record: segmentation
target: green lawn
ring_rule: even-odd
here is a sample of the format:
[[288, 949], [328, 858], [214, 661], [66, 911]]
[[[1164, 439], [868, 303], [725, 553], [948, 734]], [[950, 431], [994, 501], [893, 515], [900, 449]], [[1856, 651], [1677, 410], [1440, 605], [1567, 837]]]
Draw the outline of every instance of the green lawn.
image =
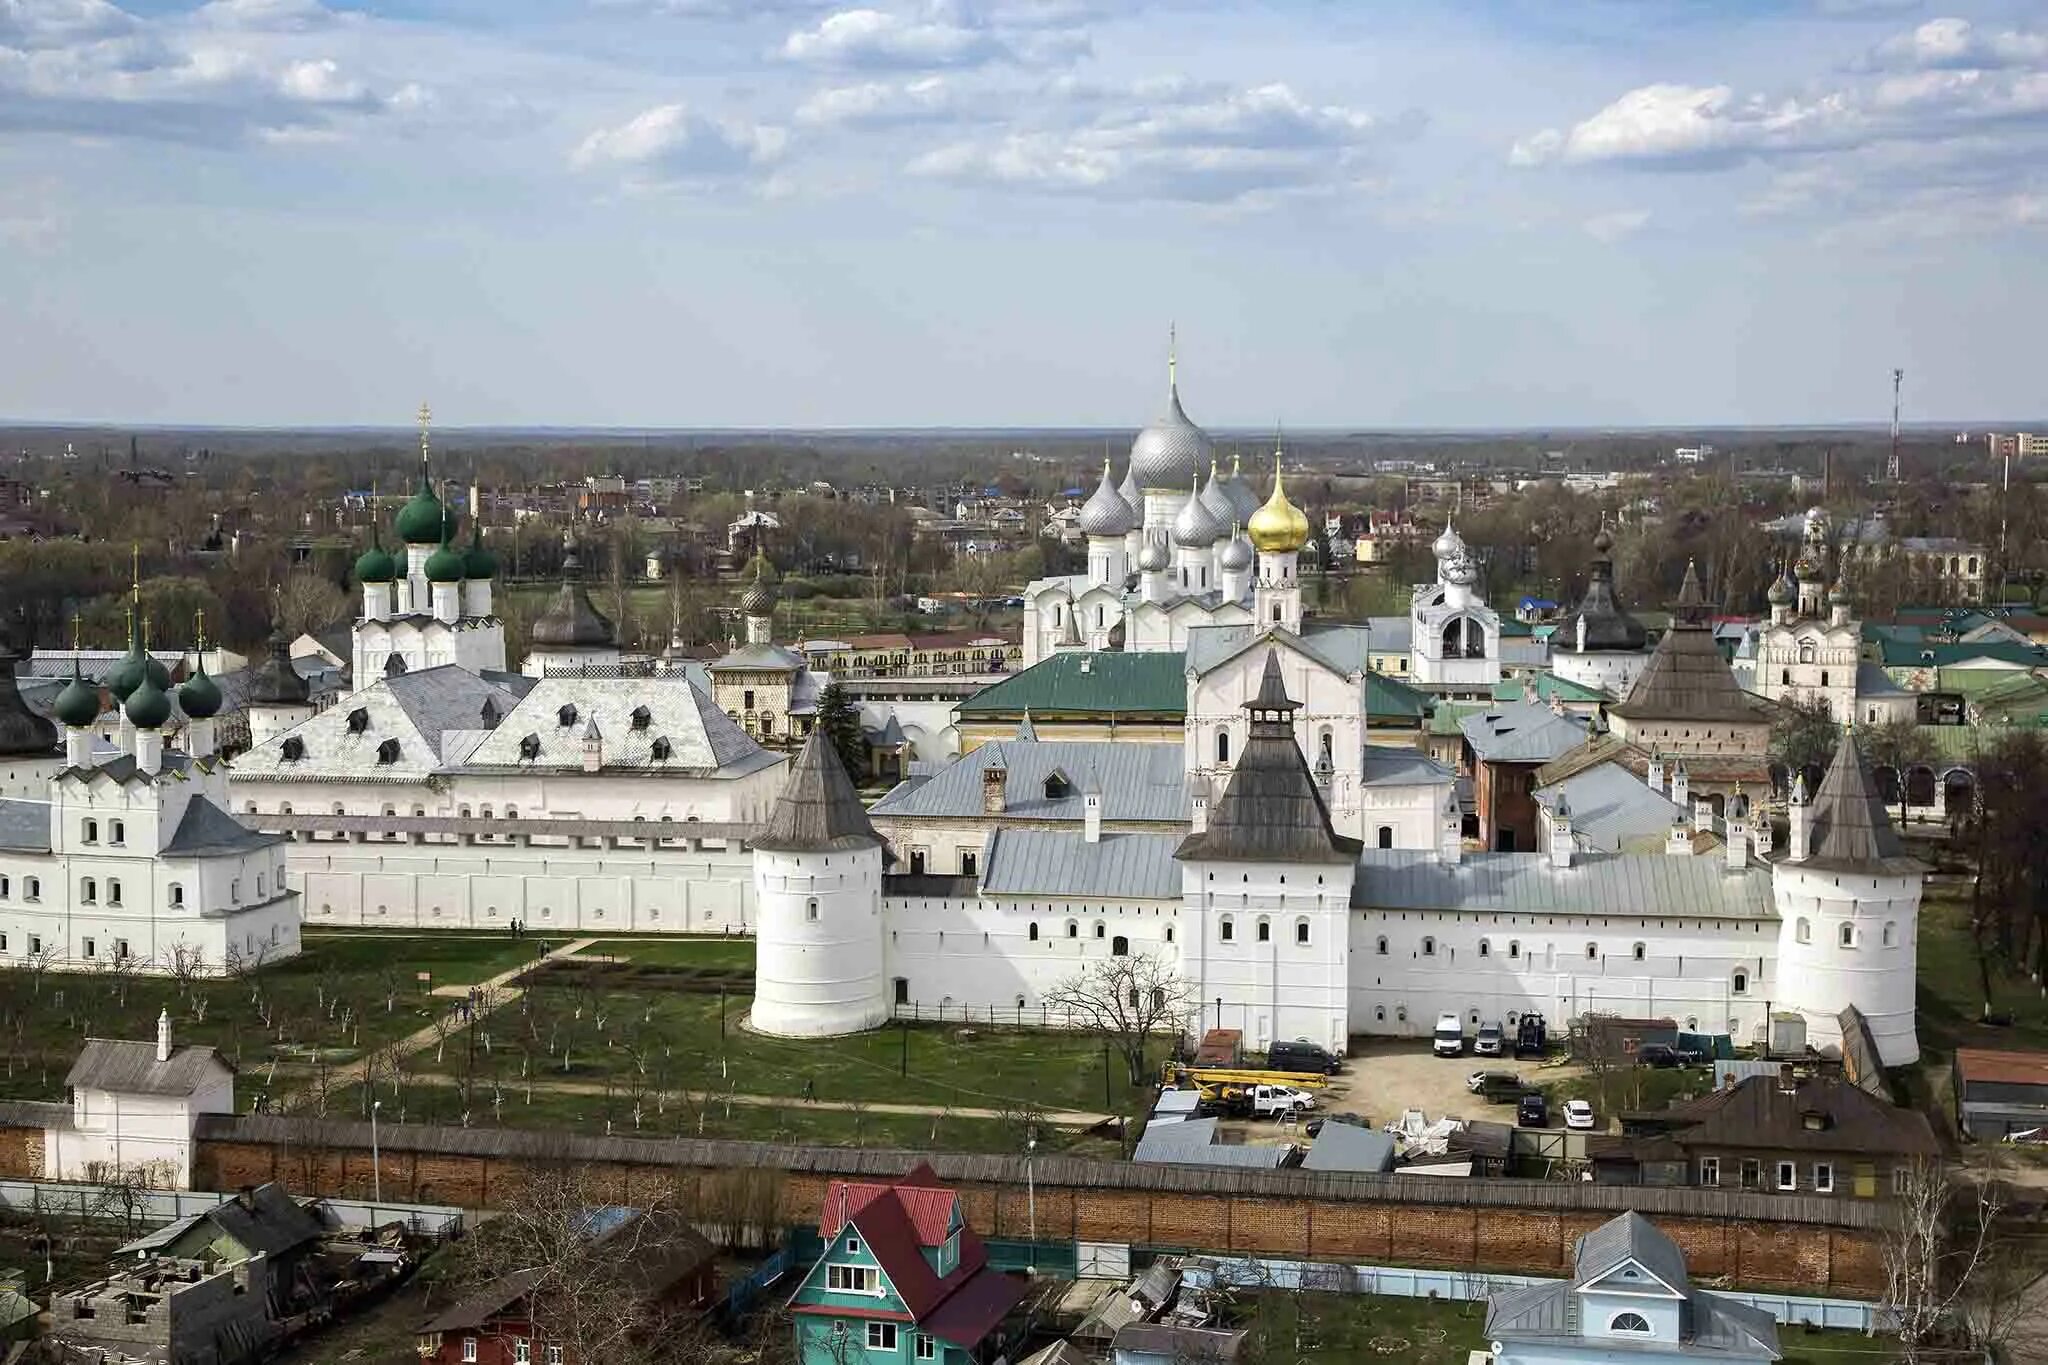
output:
[[1930, 886], [1922, 902], [1918, 945], [1918, 1010], [1920, 1041], [1943, 1052], [1958, 1046], [2021, 1048], [2048, 1046], [2048, 1000], [2023, 973], [2008, 970], [2003, 962], [1993, 960], [1990, 1004], [1993, 1012], [2011, 1015], [2011, 1027], [1990, 1027], [1981, 1022], [1983, 1001], [1982, 974], [1969, 929], [1970, 890], [1965, 886]]
[[579, 953], [578, 958], [603, 958], [607, 956], [638, 965], [733, 968], [750, 971], [754, 968], [755, 950], [753, 939], [743, 938], [709, 937], [697, 938], [668, 937], [635, 939], [621, 938], [600, 939]]
[[169, 978], [111, 973], [0, 971], [0, 1098], [62, 1100], [64, 1078], [85, 1037], [153, 1039], [159, 1011], [169, 1009], [177, 1041], [216, 1045], [242, 1070], [244, 1101], [267, 1088], [287, 1086], [312, 1075], [306, 1049], [316, 1047], [330, 1064], [344, 1061], [422, 1028], [428, 1015], [418, 972], [431, 972], [433, 985], [474, 983], [527, 959], [535, 947], [503, 937], [402, 937], [350, 934], [309, 937], [300, 956], [264, 967], [246, 979], [214, 978], [183, 986]]
[[[1144, 1086], [1130, 1086], [1114, 1049], [1106, 1055], [1100, 1038], [1049, 1032], [951, 1025], [894, 1026], [851, 1037], [800, 1042], [762, 1037], [741, 1027], [750, 999], [656, 990], [627, 991], [574, 988], [531, 991], [487, 1022], [492, 1054], [516, 1077], [529, 1055], [535, 1076], [586, 1083], [611, 1077], [625, 1085], [640, 1077], [651, 1087], [801, 1097], [811, 1085], [814, 1098], [975, 1108], [1034, 1106], [1041, 1109], [1123, 1112], [1142, 1102]], [[468, 1044], [456, 1036], [447, 1047], [451, 1063]]]
[[1597, 1118], [1606, 1121], [1625, 1111], [1657, 1110], [1703, 1094], [1712, 1087], [1712, 1070], [1706, 1067], [1678, 1068], [1615, 1067], [1602, 1074], [1582, 1074], [1540, 1084], [1554, 1110], [1570, 1099], [1582, 1098], [1592, 1102]]

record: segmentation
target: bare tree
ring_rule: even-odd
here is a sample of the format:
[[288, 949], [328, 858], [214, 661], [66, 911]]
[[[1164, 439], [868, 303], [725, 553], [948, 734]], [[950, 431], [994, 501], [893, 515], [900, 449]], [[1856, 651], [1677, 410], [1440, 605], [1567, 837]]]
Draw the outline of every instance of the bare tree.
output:
[[1147, 1046], [1156, 1035], [1178, 1036], [1186, 1031], [1191, 1013], [1191, 991], [1169, 961], [1146, 951], [1124, 956], [1112, 956], [1089, 963], [1044, 995], [1044, 1004], [1049, 1014], [1064, 1012], [1074, 1025], [1105, 1035], [1125, 1060], [1130, 1085], [1142, 1085], [1148, 1078]]
[[1881, 1248], [1886, 1284], [1882, 1305], [1895, 1323], [1901, 1365], [1914, 1365], [1939, 1357], [1947, 1342], [1967, 1335], [1970, 1329], [1963, 1308], [1982, 1287], [1978, 1280], [1988, 1275], [1995, 1248], [1993, 1230], [2002, 1204], [1998, 1186], [1990, 1182], [1972, 1186], [1958, 1184], [1938, 1162], [1914, 1161], [1898, 1178], [1886, 1209]]
[[349, 613], [348, 597], [330, 581], [315, 573], [302, 571], [288, 574], [279, 586], [276, 605], [278, 626], [290, 637], [321, 630], [341, 620]]

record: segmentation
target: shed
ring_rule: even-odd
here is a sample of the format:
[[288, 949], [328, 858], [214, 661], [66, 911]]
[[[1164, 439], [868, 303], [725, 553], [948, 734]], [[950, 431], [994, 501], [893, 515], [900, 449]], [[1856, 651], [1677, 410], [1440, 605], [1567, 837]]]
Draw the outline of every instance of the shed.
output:
[[1958, 1125], [1964, 1135], [1977, 1140], [1997, 1141], [2019, 1133], [2048, 1129], [2048, 1053], [1961, 1048], [1955, 1052], [1953, 1066]]
[[1391, 1137], [1373, 1129], [1332, 1119], [1324, 1123], [1302, 1163], [1303, 1169], [1319, 1171], [1380, 1173], [1392, 1170], [1396, 1145]]

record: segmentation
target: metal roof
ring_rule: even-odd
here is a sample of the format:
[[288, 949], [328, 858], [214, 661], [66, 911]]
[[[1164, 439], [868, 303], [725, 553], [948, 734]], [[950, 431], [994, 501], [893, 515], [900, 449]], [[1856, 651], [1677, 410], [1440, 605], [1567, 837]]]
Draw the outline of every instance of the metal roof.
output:
[[1303, 1169], [1319, 1171], [1383, 1172], [1392, 1170], [1396, 1145], [1390, 1136], [1377, 1130], [1356, 1124], [1329, 1120], [1319, 1130], [1302, 1164]]
[[[384, 677], [236, 760], [236, 777], [311, 779], [353, 777], [416, 782], [443, 771], [455, 755], [466, 754], [519, 703], [516, 693], [453, 664]], [[283, 758], [285, 739], [299, 739], [304, 756], [294, 761]], [[398, 741], [397, 757], [389, 763], [380, 761], [380, 746], [387, 740]], [[351, 728], [351, 716], [363, 712], [359, 728]]]
[[1212, 1117], [1192, 1119], [1161, 1125], [1148, 1125], [1133, 1153], [1132, 1160], [1138, 1163], [1168, 1163], [1260, 1169], [1280, 1168], [1288, 1149], [1285, 1145], [1221, 1145], [1215, 1142], [1218, 1120]]
[[50, 830], [51, 804], [46, 801], [0, 799], [0, 851], [49, 853], [51, 845]]
[[1365, 625], [1340, 625], [1308, 626], [1299, 634], [1276, 627], [1253, 624], [1231, 624], [1192, 628], [1188, 633], [1187, 663], [1189, 670], [1199, 675], [1208, 673], [1263, 640], [1277, 640], [1300, 650], [1338, 673], [1347, 676], [1363, 672], [1367, 668], [1369, 627]]
[[1547, 763], [1584, 743], [1589, 736], [1588, 718], [1570, 713], [1558, 714], [1546, 705], [1525, 701], [1494, 707], [1466, 717], [1460, 724], [1461, 733], [1481, 762]]
[[1181, 836], [1169, 833], [1104, 833], [1096, 843], [1088, 843], [1079, 830], [998, 829], [990, 838], [981, 889], [991, 895], [1092, 898], [1179, 899], [1182, 892], [1181, 870], [1173, 855]]
[[[981, 817], [985, 815], [982, 772], [993, 763], [1005, 767], [1005, 816], [1012, 819], [1064, 820], [1079, 821], [1083, 819], [1082, 784], [1092, 770], [1102, 789], [1104, 822], [1134, 821], [1187, 823], [1189, 812], [1183, 749], [1177, 744], [1011, 740], [980, 746], [924, 780], [898, 785], [871, 809], [873, 817]], [[1065, 784], [1065, 795], [1047, 795], [1047, 781], [1058, 774]]]
[[1722, 857], [1651, 854], [1583, 854], [1568, 868], [1553, 868], [1544, 853], [1483, 853], [1467, 855], [1457, 864], [1446, 864], [1428, 851], [1367, 849], [1360, 855], [1350, 904], [1356, 909], [1435, 910], [1627, 917], [1712, 917], [1761, 920], [1776, 919], [1769, 869], [1757, 865], [1731, 872]]
[[1683, 1292], [1687, 1284], [1686, 1260], [1674, 1241], [1633, 1210], [1612, 1219], [1580, 1237], [1574, 1252], [1574, 1283], [1582, 1287], [1632, 1259], [1675, 1291]]
[[[776, 765], [782, 760], [759, 746], [684, 675], [670, 674], [628, 679], [593, 679], [553, 676], [543, 678], [504, 717], [461, 766], [469, 770], [584, 772], [583, 745], [590, 726], [596, 726], [604, 771], [632, 769], [654, 772], [734, 777]], [[658, 761], [652, 753], [657, 740], [667, 740], [669, 758]], [[538, 739], [538, 753], [529, 759], [521, 750], [528, 736]]]
[[1567, 801], [1573, 833], [1582, 844], [1609, 853], [1622, 852], [1633, 841], [1664, 840], [1676, 816], [1692, 817], [1663, 794], [1653, 789], [1621, 763], [1615, 761], [1588, 768], [1533, 793], [1535, 801], [1553, 813], [1560, 795]]
[[1183, 716], [1186, 708], [1186, 655], [1179, 651], [1133, 652], [1079, 652], [1058, 653], [960, 702], [955, 710], [964, 719], [986, 716], [1016, 716], [1028, 709], [1041, 717], [1067, 715], [1138, 715]]
[[1451, 768], [1418, 749], [1388, 745], [1367, 744], [1363, 748], [1363, 787], [1456, 783], [1456, 773]]
[[[1711, 630], [1688, 624], [1677, 624], [1663, 636], [1622, 703], [1613, 708], [1613, 713], [1627, 719], [1650, 719], [1701, 722], [1728, 721], [1765, 723], [1760, 709], [1764, 703], [1743, 693]], [[1696, 587], [1696, 580], [1689, 574], [1688, 583]]]
[[88, 1039], [65, 1079], [65, 1086], [129, 1094], [188, 1096], [223, 1075], [234, 1075], [233, 1068], [210, 1046], [181, 1046], [173, 1049], [167, 1061], [157, 1061], [155, 1043], [127, 1040]]
[[250, 852], [287, 841], [282, 835], [260, 833], [244, 826], [234, 817], [203, 796], [194, 795], [189, 800], [179, 824], [163, 850], [163, 855], [169, 857], [193, 857]]

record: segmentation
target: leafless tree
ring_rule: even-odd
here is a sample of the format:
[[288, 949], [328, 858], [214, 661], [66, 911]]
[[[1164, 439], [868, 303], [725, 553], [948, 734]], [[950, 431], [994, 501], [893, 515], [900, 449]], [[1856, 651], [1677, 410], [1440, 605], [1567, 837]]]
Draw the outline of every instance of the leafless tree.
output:
[[1944, 1347], [1970, 1331], [1964, 1308], [1982, 1290], [1996, 1251], [1994, 1231], [2002, 1203], [1996, 1183], [1960, 1183], [1938, 1162], [1917, 1160], [1904, 1170], [1886, 1207], [1881, 1247], [1886, 1284], [1882, 1305], [1895, 1323], [1900, 1365], [1915, 1365], [1941, 1356]]
[[1105, 1035], [1126, 1062], [1129, 1084], [1142, 1085], [1148, 1078], [1147, 1046], [1157, 1035], [1178, 1036], [1186, 1030], [1191, 1013], [1191, 991], [1170, 962], [1147, 951], [1125, 956], [1111, 956], [1091, 962], [1047, 993], [1043, 1004], [1051, 1014], [1065, 1013], [1077, 1026]]
[[311, 572], [294, 572], [285, 576], [278, 588], [276, 603], [278, 625], [287, 635], [292, 636], [318, 631], [343, 619], [349, 611], [349, 602], [345, 594], [326, 578]]

